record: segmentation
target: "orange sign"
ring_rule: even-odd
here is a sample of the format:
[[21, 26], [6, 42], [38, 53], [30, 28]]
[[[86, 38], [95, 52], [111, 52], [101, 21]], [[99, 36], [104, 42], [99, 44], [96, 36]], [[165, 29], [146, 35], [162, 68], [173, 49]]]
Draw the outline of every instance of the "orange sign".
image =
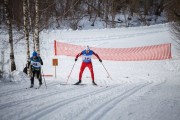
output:
[[58, 59], [52, 59], [52, 62], [53, 66], [58, 66]]

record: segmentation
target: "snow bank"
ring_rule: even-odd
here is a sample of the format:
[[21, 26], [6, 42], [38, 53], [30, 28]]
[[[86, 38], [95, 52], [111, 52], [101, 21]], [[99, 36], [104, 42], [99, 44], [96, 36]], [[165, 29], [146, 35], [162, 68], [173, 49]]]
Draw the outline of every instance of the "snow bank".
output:
[[26, 81], [30, 79], [29, 78], [25, 73], [21, 71], [16, 70], [10, 73], [5, 73], [7, 72], [3, 73], [3, 78], [1, 79], [5, 82], [19, 82], [17, 83], [22, 82], [28, 82]]

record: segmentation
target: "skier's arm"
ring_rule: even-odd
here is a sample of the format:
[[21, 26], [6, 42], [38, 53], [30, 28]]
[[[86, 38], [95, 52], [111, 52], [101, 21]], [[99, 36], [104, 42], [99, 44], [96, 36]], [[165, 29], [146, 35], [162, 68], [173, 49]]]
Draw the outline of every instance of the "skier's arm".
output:
[[81, 53], [77, 54], [75, 60], [76, 62], [78, 58], [78, 57], [82, 55], [82, 51]]
[[43, 62], [40, 56], [39, 55], [41, 65], [43, 65]]
[[30, 59], [29, 61], [28, 59], [26, 66], [28, 69], [30, 67], [31, 63]]
[[101, 63], [102, 61], [97, 53], [93, 52], [93, 56], [94, 55], [98, 58]]

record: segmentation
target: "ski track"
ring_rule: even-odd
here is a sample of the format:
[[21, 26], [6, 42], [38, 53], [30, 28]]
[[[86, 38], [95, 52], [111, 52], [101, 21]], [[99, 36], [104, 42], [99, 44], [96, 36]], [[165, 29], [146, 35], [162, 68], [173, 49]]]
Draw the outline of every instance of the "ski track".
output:
[[2, 96], [7, 95], [5, 96], [10, 95], [17, 93], [18, 93], [24, 90], [26, 88], [22, 88], [18, 89], [10, 91], [0, 93], [0, 97], [4, 97]]
[[142, 85], [138, 85], [129, 89], [115, 97], [106, 102], [105, 102], [99, 106], [94, 110], [93, 111], [88, 113], [88, 115], [83, 119], [88, 120], [100, 120], [104, 115], [112, 110], [116, 105], [122, 103], [120, 102], [126, 99], [137, 92], [141, 89], [142, 89], [147, 86], [153, 83], [154, 82], [148, 83], [150, 82], [143, 84]]
[[[23, 92], [21, 91], [25, 92], [25, 88], [24, 87], [22, 88], [9, 91], [2, 92], [0, 93], [0, 97], [4, 97], [2, 96], [7, 95], [5, 96], [10, 95], [21, 92]], [[57, 85], [59, 83], [57, 83], [52, 85], [50, 84], [51, 85], [47, 84], [48, 86], [49, 87]]]
[[63, 90], [59, 91], [56, 91], [45, 94], [43, 94], [31, 97], [31, 98], [21, 100], [13, 101], [6, 103], [2, 105], [0, 105], [0, 109], [3, 109], [15, 106], [21, 104], [34, 101], [44, 98], [59, 94], [61, 93], [68, 92], [79, 89], [83, 88], [85, 86], [80, 86], [82, 87], [75, 87]]
[[[60, 109], [63, 109], [63, 107], [69, 104], [72, 104], [80, 100], [85, 99], [91, 95], [97, 95], [106, 91], [111, 91], [111, 89], [116, 89], [114, 88], [123, 87], [120, 85], [113, 85], [113, 86], [106, 88], [101, 88], [101, 89], [80, 95], [70, 98], [56, 102], [57, 103], [50, 104], [46, 107], [39, 109], [30, 114], [29, 114], [18, 120], [22, 120], [26, 119], [27, 120], [42, 119], [46, 116], [47, 116], [52, 113]], [[96, 109], [89, 113], [88, 114], [84, 119], [85, 120], [97, 119], [97, 120], [101, 119], [101, 117], [112, 109], [113, 109], [113, 105], [114, 107], [117, 103], [118, 104], [125, 99], [126, 99], [140, 90], [153, 83], [154, 82], [146, 82], [146, 83], [134, 86], [133, 87], [129, 89], [124, 92], [117, 95], [113, 96], [113, 98], [111, 98], [111, 100], [105, 102], [96, 108]], [[102, 114], [99, 116], [98, 112]]]
[[57, 102], [53, 104], [50, 104], [46, 107], [39, 109], [38, 110], [33, 112], [33, 113], [27, 115], [20, 119], [18, 120], [25, 120], [23, 119], [30, 120], [39, 119], [47, 115], [48, 115], [54, 111], [61, 108], [62, 107], [68, 104], [73, 103], [79, 100], [85, 99], [86, 98], [90, 96], [88, 95], [94, 95], [102, 93], [106, 91], [108, 91], [112, 89], [116, 89], [114, 88], [121, 86], [119, 85], [111, 85], [113, 86], [97, 89], [99, 90], [91, 91], [91, 92], [80, 95], [70, 98], [60, 101]]

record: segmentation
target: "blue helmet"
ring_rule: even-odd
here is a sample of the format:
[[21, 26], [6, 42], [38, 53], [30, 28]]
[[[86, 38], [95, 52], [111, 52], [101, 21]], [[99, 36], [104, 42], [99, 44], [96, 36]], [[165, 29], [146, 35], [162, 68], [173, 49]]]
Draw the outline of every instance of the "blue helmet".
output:
[[37, 57], [38, 55], [36, 51], [35, 50], [32, 54], [33, 57]]

